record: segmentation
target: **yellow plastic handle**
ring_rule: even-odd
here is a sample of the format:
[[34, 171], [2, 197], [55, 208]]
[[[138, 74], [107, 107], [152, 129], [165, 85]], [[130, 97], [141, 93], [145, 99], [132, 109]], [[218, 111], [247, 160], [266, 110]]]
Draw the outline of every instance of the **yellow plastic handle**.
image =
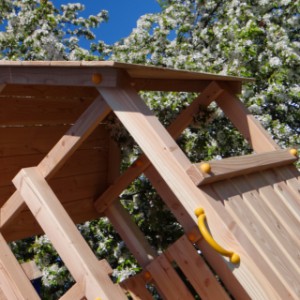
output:
[[202, 235], [209, 245], [219, 253], [222, 255], [230, 258], [231, 263], [236, 264], [240, 263], [240, 259], [239, 255], [231, 251], [229, 251], [225, 249], [216, 242], [211, 235], [208, 230], [205, 223], [206, 217], [204, 210], [201, 208], [199, 208], [195, 210], [195, 215], [197, 216], [198, 220], [198, 226], [200, 231]]

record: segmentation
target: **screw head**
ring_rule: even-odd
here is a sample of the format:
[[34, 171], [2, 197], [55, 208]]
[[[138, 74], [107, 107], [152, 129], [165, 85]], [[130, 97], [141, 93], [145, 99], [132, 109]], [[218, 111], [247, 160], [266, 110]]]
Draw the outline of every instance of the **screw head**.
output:
[[102, 82], [102, 78], [103, 79], [101, 74], [97, 73], [96, 73], [92, 75], [92, 82], [95, 84], [100, 84]]
[[200, 170], [205, 173], [210, 173], [211, 171], [211, 165], [208, 163], [202, 163], [200, 166]]
[[289, 150], [290, 154], [294, 156], [298, 156], [298, 153], [297, 149], [293, 148]]

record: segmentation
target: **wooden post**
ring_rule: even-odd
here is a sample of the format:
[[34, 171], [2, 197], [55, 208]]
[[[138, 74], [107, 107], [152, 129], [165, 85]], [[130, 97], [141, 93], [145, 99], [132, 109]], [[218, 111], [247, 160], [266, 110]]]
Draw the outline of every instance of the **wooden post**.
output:
[[37, 168], [28, 168], [20, 171], [13, 181], [28, 206], [56, 249], [74, 278], [78, 282], [85, 281], [85, 295], [89, 300], [93, 300], [99, 297], [104, 300], [117, 299], [126, 299], [120, 287], [113, 284], [111, 280], [105, 271], [99, 267], [98, 261], [57, 198], [42, 175]]
[[216, 101], [219, 107], [223, 110], [225, 114], [242, 134], [245, 138], [250, 144], [255, 152], [258, 153], [266, 152], [280, 149], [280, 147], [274, 142], [269, 134], [255, 118], [248, 110], [242, 102], [234, 95], [227, 91], [224, 91], [224, 93], [218, 97]]
[[0, 288], [8, 300], [14, 300], [36, 300], [40, 299], [26, 275], [21, 266], [11, 251], [4, 238], [0, 232]]

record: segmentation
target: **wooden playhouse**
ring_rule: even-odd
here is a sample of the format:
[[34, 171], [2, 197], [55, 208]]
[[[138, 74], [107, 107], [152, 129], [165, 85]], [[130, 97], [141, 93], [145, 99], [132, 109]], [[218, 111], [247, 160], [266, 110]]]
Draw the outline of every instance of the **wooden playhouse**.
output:
[[[0, 67], [0, 299], [40, 299], [29, 280], [34, 276], [29, 270], [19, 264], [8, 246], [8, 242], [43, 233], [48, 236], [77, 283], [59, 299], [119, 300], [131, 295], [132, 299], [153, 299], [146, 286], [152, 284], [163, 299], [195, 299], [185, 282], [203, 299], [300, 299], [300, 188], [299, 173], [293, 164], [298, 157], [295, 149], [280, 149], [238, 99], [242, 84], [249, 79], [110, 62], [2, 62]], [[192, 165], [175, 141], [201, 108], [207, 107], [213, 100], [218, 105], [251, 145], [254, 154]], [[118, 199], [123, 190], [141, 173], [145, 174], [184, 229], [185, 234], [160, 255], [155, 253]], [[141, 273], [115, 285], [110, 278], [111, 269], [105, 260], [98, 261], [74, 225], [103, 215], [107, 216], [143, 269]], [[183, 111], [168, 128], [164, 128], [138, 95], [139, 90], [194, 92], [198, 94], [193, 103]], [[127, 170], [120, 174], [119, 147], [110, 137], [103, 123], [111, 111], [115, 114], [144, 152]], [[188, 279], [183, 282], [174, 266]], [[203, 256], [199, 255], [195, 246], [200, 250]]]

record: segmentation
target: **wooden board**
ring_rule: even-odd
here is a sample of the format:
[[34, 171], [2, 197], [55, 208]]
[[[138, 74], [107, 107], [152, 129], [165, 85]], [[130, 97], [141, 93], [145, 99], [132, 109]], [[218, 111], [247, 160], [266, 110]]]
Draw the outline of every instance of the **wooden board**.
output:
[[[262, 270], [264, 270], [264, 280], [269, 280], [269, 282], [280, 296], [282, 298], [290, 297], [287, 295], [292, 295], [292, 299], [297, 299], [299, 291], [298, 274], [296, 262], [292, 262], [284, 247], [283, 241], [279, 242], [284, 237], [282, 233], [283, 229], [280, 224], [276, 229], [276, 220], [268, 210], [263, 201], [259, 196], [254, 189], [248, 186], [245, 190], [245, 184], [247, 187], [247, 179], [241, 178], [213, 184], [213, 188], [224, 202], [225, 207], [237, 224], [239, 224], [244, 231], [244, 235], [252, 241], [252, 245], [248, 247], [249, 254], [256, 256]], [[258, 254], [255, 254], [254, 246], [264, 259], [260, 259]], [[251, 273], [256, 274], [257, 278], [261, 275], [256, 270]]]
[[225, 299], [229, 300], [230, 299], [228, 295], [218, 281], [205, 262], [188, 240], [186, 236], [183, 236], [167, 249], [166, 254], [168, 258], [174, 260], [186, 277], [187, 279], [201, 298], [206, 300]]
[[87, 98], [72, 98], [68, 99], [56, 98], [41, 98], [37, 97], [33, 98], [28, 97], [8, 98], [0, 97], [0, 125], [46, 125], [69, 124], [74, 123], [81, 114], [91, 103], [93, 99]]
[[261, 171], [279, 166], [287, 165], [293, 163], [298, 159], [293, 155], [291, 154], [289, 148], [284, 150], [280, 150], [256, 154], [247, 155], [236, 157], [227, 158], [219, 160], [209, 161], [211, 167], [211, 171], [207, 174], [200, 171], [202, 163], [195, 164], [197, 170], [203, 174], [204, 178], [198, 183], [195, 183], [201, 185], [210, 183], [224, 179], [228, 179], [234, 177], [248, 174]]
[[153, 300], [153, 298], [149, 291], [147, 290], [146, 285], [147, 283], [143, 277], [143, 274], [138, 274], [134, 276], [133, 276], [122, 282], [121, 281], [121, 286], [125, 291], [129, 293], [133, 300]]
[[59, 98], [63, 100], [70, 99], [71, 102], [73, 98], [74, 99], [82, 98], [85, 99], [94, 99], [99, 94], [95, 88], [78, 86], [62, 86], [40, 85], [36, 85], [20, 84], [16, 85], [12, 84], [7, 84], [2, 90], [2, 92], [0, 88], [0, 98], [5, 97], [14, 97], [12, 98], [20, 97], [21, 99], [25, 97], [30, 97], [34, 98], [37, 97], [43, 99], [47, 101], [48, 98], [54, 98], [58, 99]]
[[155, 285], [157, 289], [164, 299], [180, 299], [191, 300], [195, 298], [191, 294], [174, 269], [172, 265], [164, 255], [162, 254], [147, 266], [147, 269], [150, 273], [153, 279]]

